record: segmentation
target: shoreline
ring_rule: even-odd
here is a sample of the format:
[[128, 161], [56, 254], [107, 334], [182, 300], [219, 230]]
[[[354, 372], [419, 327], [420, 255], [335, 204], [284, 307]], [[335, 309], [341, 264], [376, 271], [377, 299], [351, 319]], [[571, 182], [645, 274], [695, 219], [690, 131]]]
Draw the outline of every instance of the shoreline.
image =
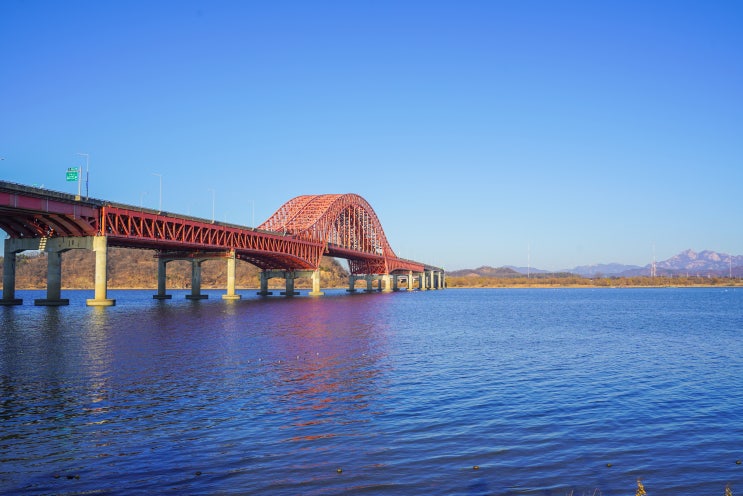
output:
[[[545, 283], [517, 284], [473, 285], [450, 285], [445, 288], [449, 290], [466, 289], [572, 289], [580, 288], [593, 289], [601, 288], [614, 289], [651, 288], [655, 289], [672, 288], [743, 288], [743, 280], [727, 284], [657, 284], [653, 285], [649, 284], [553, 284]], [[148, 290], [157, 291], [157, 287], [109, 287], [108, 290]], [[61, 290], [82, 291], [93, 291], [94, 287], [62, 287]], [[16, 291], [44, 291], [47, 287], [26, 287], [24, 288], [16, 288]], [[260, 291], [259, 287], [236, 287], [235, 291]], [[346, 285], [321, 288], [327, 290], [336, 290], [347, 289]], [[202, 287], [201, 290], [226, 290], [223, 286], [217, 287]], [[185, 287], [181, 288], [168, 288], [168, 290], [181, 291], [187, 291], [192, 288]], [[284, 286], [269, 287], [268, 290], [283, 290]], [[295, 287], [296, 290], [313, 290], [309, 287]], [[432, 288], [426, 291], [437, 291]], [[406, 291], [406, 287], [399, 290]]]

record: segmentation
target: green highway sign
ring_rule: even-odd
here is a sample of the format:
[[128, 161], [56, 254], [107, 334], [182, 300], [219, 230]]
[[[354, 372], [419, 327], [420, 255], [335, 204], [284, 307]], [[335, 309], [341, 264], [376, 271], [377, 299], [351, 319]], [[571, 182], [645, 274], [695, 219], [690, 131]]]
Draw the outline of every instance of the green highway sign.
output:
[[77, 181], [78, 179], [78, 169], [76, 168], [68, 168], [66, 172], [66, 181], [70, 182], [71, 181]]

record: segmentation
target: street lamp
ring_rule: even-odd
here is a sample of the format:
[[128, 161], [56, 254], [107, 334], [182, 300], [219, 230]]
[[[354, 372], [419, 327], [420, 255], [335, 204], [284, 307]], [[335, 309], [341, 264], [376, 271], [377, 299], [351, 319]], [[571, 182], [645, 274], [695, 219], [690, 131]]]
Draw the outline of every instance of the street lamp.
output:
[[162, 211], [162, 174], [156, 173], [152, 173], [152, 175], [160, 177], [159, 178], [159, 206], [158, 210], [160, 214]]
[[[85, 156], [86, 160], [86, 199], [89, 199], [89, 154], [85, 153], [81, 153], [77, 152], [76, 155], [81, 156]], [[80, 182], [81, 177], [78, 181]]]
[[208, 188], [212, 193], [212, 223], [214, 223], [215, 219], [215, 190], [212, 188]]

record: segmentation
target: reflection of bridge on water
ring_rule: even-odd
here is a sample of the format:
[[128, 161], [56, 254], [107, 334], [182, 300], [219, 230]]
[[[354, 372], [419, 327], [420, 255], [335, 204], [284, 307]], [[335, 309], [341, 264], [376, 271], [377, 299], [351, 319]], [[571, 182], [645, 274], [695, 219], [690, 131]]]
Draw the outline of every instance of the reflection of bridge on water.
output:
[[445, 274], [441, 268], [398, 257], [391, 248], [378, 218], [366, 200], [354, 194], [310, 195], [296, 197], [283, 205], [266, 221], [257, 228], [253, 228], [81, 197], [34, 187], [0, 181], [0, 227], [10, 236], [5, 240], [2, 306], [23, 303], [15, 295], [15, 276], [16, 254], [28, 250], [40, 250], [47, 254], [47, 298], [35, 300], [36, 305], [67, 305], [69, 300], [61, 298], [61, 253], [73, 249], [86, 249], [95, 251], [94, 297], [86, 302], [93, 306], [109, 306], [116, 303], [107, 297], [107, 250], [109, 246], [155, 250], [158, 263], [158, 287], [155, 299], [169, 299], [171, 295], [166, 294], [166, 263], [176, 260], [190, 260], [192, 264], [191, 291], [187, 299], [202, 299], [208, 296], [201, 293], [201, 264], [206, 260], [227, 259], [226, 299], [240, 299], [235, 290], [235, 260], [243, 260], [261, 268], [259, 295], [269, 295], [268, 279], [283, 278], [287, 289], [280, 294], [289, 296], [298, 294], [294, 288], [294, 279], [309, 276], [312, 281], [311, 295], [321, 295], [319, 265], [323, 255], [349, 260], [349, 291], [354, 292], [357, 279], [366, 280], [366, 291], [372, 292], [375, 280], [379, 291], [397, 291], [404, 280], [407, 289], [436, 289], [445, 288]]

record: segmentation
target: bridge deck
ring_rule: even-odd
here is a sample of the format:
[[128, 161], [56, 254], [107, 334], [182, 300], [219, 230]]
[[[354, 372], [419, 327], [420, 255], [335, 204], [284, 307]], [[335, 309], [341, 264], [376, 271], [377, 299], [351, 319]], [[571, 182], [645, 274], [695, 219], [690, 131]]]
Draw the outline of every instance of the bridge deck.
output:
[[323, 255], [347, 259], [352, 273], [389, 273], [440, 269], [417, 262], [375, 252], [354, 249], [303, 236], [212, 221], [195, 217], [163, 212], [95, 199], [79, 199], [72, 195], [29, 186], [0, 181], [0, 228], [12, 238], [39, 238], [105, 236], [111, 246], [157, 250], [163, 252], [190, 252], [193, 256], [202, 253], [216, 256], [234, 251], [236, 257], [264, 269], [299, 270], [316, 269]]

